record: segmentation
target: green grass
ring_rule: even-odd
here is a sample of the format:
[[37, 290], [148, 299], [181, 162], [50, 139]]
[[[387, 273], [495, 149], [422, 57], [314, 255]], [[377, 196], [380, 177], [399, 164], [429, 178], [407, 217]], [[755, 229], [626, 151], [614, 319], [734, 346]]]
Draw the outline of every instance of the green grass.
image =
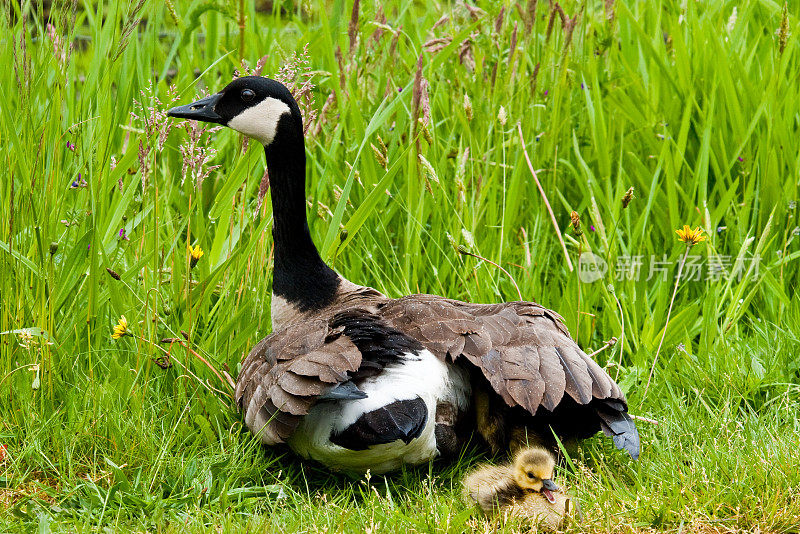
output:
[[[486, 455], [474, 446], [456, 464], [435, 463], [391, 476], [351, 481], [299, 461], [285, 450], [265, 450], [246, 432], [227, 400], [204, 386], [227, 389], [199, 359], [174, 343], [171, 369], [156, 366], [161, 338], [188, 335], [193, 351], [235, 376], [239, 360], [270, 329], [271, 207], [257, 205], [263, 150], [228, 130], [203, 136], [196, 146], [215, 148], [214, 169], [199, 187], [181, 173], [187, 133], [175, 127], [161, 149], [142, 119], [130, 120], [135, 100], [162, 110], [170, 105], [170, 83], [183, 103], [228, 83], [243, 56], [251, 66], [265, 54], [268, 76], [307, 43], [317, 111], [334, 95], [308, 145], [309, 225], [324, 255], [345, 277], [393, 296], [420, 291], [485, 302], [517, 299], [512, 279], [485, 261], [457, 253], [458, 245], [505, 267], [524, 295], [560, 312], [587, 351], [624, 332], [624, 342], [596, 356], [625, 389], [633, 413], [659, 422], [641, 422], [642, 458], [634, 463], [600, 437], [589, 440], [559, 475], [583, 505], [586, 531], [797, 531], [800, 527], [800, 314], [797, 223], [800, 44], [797, 3], [790, 4], [782, 39], [782, 5], [770, 0], [735, 2], [618, 2], [607, 13], [602, 2], [563, 2], [568, 18], [582, 13], [569, 40], [558, 18], [547, 40], [548, 3], [540, 2], [529, 34], [523, 9], [499, 1], [482, 3], [477, 19], [450, 3], [364, 2], [349, 38], [352, 3], [279, 3], [259, 12], [245, 1], [244, 35], [239, 34], [239, 3], [180, 1], [125, 4], [54, 3], [48, 14], [58, 36], [75, 47], [65, 62], [58, 59], [39, 8], [4, 2], [0, 43], [0, 159], [5, 171], [0, 187], [0, 438], [9, 452], [0, 465], [0, 530], [77, 531], [438, 531], [491, 530], [458, 499], [460, 477]], [[517, 123], [572, 258], [589, 249], [609, 264], [601, 282], [581, 283], [569, 266], [523, 154]], [[690, 251], [704, 267], [699, 280], [681, 280], [662, 351], [654, 364], [683, 247], [673, 232], [684, 224], [704, 227], [710, 238]], [[430, 122], [418, 128], [411, 96], [419, 55], [430, 101]], [[642, 277], [617, 277], [617, 267], [637, 255], [643, 258]], [[112, 341], [111, 329], [123, 314], [135, 336]], [[206, 255], [190, 270], [186, 245], [199, 243]], [[453, 39], [439, 52], [423, 52], [423, 44], [436, 36]], [[705, 279], [714, 260], [740, 273]], [[584, 239], [568, 227], [572, 210], [581, 215]], [[650, 258], [668, 262], [666, 275], [650, 275]], [[385, 5], [386, 25], [375, 25], [377, 4]], [[620, 199], [632, 185], [635, 199], [624, 209]], [[389, 160], [385, 170], [371, 145]]]

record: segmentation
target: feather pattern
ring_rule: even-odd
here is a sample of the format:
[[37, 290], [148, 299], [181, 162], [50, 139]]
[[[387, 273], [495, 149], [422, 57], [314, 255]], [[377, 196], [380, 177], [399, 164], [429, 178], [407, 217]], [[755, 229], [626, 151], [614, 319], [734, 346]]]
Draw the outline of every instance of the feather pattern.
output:
[[[298, 423], [319, 398], [340, 384], [379, 374], [382, 368], [398, 354], [426, 349], [443, 361], [476, 369], [509, 408], [520, 407], [530, 415], [555, 412], [566, 396], [582, 407], [604, 401], [592, 425], [610, 435], [621, 448], [638, 451], [638, 434], [632, 439], [637, 430], [627, 414], [627, 403], [618, 386], [599, 365], [583, 352], [571, 338], [559, 315], [535, 303], [471, 304], [425, 294], [389, 299], [373, 290], [352, 286], [331, 305], [308, 316], [301, 315], [255, 346], [244, 362], [236, 390], [236, 398], [245, 412], [245, 423], [267, 443], [284, 443]], [[268, 432], [258, 427], [265, 424]]]

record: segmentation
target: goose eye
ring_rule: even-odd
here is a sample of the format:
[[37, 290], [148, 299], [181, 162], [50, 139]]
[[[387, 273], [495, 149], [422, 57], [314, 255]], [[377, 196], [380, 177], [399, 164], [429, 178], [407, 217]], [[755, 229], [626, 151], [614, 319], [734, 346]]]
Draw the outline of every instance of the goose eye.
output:
[[527, 475], [529, 479], [534, 479], [535, 477], [535, 476], [532, 472], [528, 472]]
[[255, 96], [255, 92], [253, 90], [249, 89], [245, 89], [241, 91], [241, 98], [244, 102], [248, 102], [252, 101]]

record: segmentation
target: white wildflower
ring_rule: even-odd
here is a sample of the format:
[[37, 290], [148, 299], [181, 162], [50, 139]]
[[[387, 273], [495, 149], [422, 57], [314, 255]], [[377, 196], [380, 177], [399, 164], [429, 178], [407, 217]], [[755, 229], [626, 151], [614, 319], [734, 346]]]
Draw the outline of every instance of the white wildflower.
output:
[[420, 153], [418, 157], [420, 163], [424, 169], [426, 173], [426, 177], [436, 183], [440, 183], [437, 175], [431, 163]]
[[474, 238], [473, 234], [464, 228], [462, 228], [461, 232], [464, 239], [466, 243], [469, 248], [474, 248], [475, 244]]
[[726, 26], [726, 32], [728, 35], [732, 35], [736, 25], [738, 12], [737, 7], [734, 6], [731, 13]]

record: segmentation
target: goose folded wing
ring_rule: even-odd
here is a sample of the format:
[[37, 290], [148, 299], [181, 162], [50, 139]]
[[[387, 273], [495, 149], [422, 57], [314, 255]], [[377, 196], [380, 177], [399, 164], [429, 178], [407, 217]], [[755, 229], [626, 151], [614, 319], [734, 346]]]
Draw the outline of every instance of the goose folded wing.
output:
[[498, 304], [470, 304], [430, 295], [412, 295], [390, 302], [381, 311], [382, 318], [397, 329], [418, 340], [442, 360], [456, 361], [463, 358], [479, 369], [497, 394], [510, 406], [520, 406], [533, 415], [541, 407], [552, 412], [566, 395], [582, 406], [596, 399], [612, 399], [625, 406], [624, 396], [618, 386], [598, 364], [582, 351], [572, 339], [559, 315], [535, 303], [517, 302]]
[[350, 378], [349, 374], [358, 371], [362, 359], [361, 354], [351, 340], [343, 334], [344, 328], [332, 328], [327, 321], [319, 320], [289, 326], [265, 338], [254, 347], [243, 363], [235, 391], [236, 402], [244, 413], [245, 424], [263, 443], [271, 445], [285, 442], [318, 399]]

